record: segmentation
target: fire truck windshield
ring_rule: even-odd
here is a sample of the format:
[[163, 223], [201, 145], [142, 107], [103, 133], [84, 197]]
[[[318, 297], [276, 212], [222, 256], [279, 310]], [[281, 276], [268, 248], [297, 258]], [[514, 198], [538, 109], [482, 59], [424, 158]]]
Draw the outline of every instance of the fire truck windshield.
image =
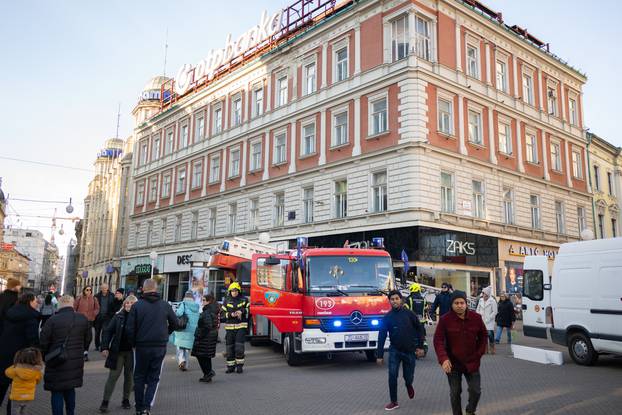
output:
[[313, 256], [308, 258], [307, 265], [307, 280], [310, 293], [324, 295], [328, 293], [335, 293], [339, 295], [353, 295], [357, 293], [380, 294], [394, 288], [394, 279], [392, 266], [390, 258], [382, 256]]

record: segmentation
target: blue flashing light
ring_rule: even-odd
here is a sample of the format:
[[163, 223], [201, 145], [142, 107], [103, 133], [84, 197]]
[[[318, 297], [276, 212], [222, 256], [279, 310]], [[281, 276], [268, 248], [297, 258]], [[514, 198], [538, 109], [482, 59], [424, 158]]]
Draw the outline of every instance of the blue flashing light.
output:
[[377, 319], [372, 319], [371, 321], [371, 325], [374, 326], [378, 326], [379, 324], [379, 320]]
[[308, 247], [308, 238], [306, 237], [297, 237], [297, 248], [299, 249]]
[[333, 323], [334, 327], [340, 327], [342, 326], [342, 322], [339, 320], [335, 320]]
[[227, 251], [229, 250], [229, 241], [223, 241], [222, 246], [222, 250]]
[[374, 248], [384, 248], [384, 238], [382, 237], [375, 237], [373, 238], [372, 239], [371, 246]]

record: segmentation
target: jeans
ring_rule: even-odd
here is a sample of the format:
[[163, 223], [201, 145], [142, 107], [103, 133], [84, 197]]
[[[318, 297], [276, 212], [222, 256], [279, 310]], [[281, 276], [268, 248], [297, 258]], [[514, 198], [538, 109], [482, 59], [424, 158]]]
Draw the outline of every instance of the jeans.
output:
[[97, 317], [93, 324], [95, 331], [95, 336], [94, 340], [95, 342], [95, 346], [99, 351], [101, 344], [101, 337], [103, 329], [105, 329], [106, 325], [110, 322], [110, 318], [106, 316], [97, 316]]
[[401, 362], [402, 364], [403, 377], [407, 387], [413, 385], [415, 366], [416, 360], [416, 356], [414, 352], [402, 352], [390, 347], [389, 352], [389, 360], [388, 364], [389, 372], [388, 379], [390, 396], [391, 402], [397, 403], [397, 380], [399, 373], [399, 368]]
[[179, 364], [184, 363], [188, 364], [189, 356], [189, 349], [178, 347], [177, 346], [176, 353], [177, 363]]
[[29, 404], [33, 401], [11, 401], [12, 407], [12, 411], [11, 409], [10, 415], [26, 415], [30, 413], [33, 413], [28, 410]]
[[76, 399], [75, 389], [70, 389], [63, 391], [52, 391], [51, 395], [52, 415], [63, 415], [64, 409], [66, 409], [66, 415], [74, 415], [75, 407], [75, 397]]
[[166, 354], [166, 346], [162, 347], [136, 347], [134, 357], [135, 364], [134, 369], [134, 390], [136, 405], [136, 411], [150, 410], [154, 402], [159, 382], [164, 359]]
[[122, 399], [129, 399], [129, 398], [133, 385], [133, 374], [134, 360], [132, 351], [120, 351], [118, 354], [116, 369], [110, 369], [104, 390], [103, 401], [109, 401], [111, 397], [118, 379], [123, 370], [124, 377], [123, 392]]
[[494, 345], [494, 339], [495, 333], [494, 335], [494, 330], [487, 330], [488, 334], [489, 345]]
[[481, 395], [480, 376], [479, 372], [469, 373], [464, 373], [453, 371], [447, 375], [450, 388], [450, 397], [453, 415], [462, 415], [461, 397], [462, 389], [462, 377], [464, 374], [468, 387], [468, 403], [465, 411], [473, 413], [475, 412]]
[[507, 340], [508, 344], [512, 344], [511, 333], [511, 327], [507, 327], [497, 326], [496, 336], [495, 341], [496, 343], [500, 343], [501, 338], [503, 329], [505, 328], [506, 330], [507, 336]]

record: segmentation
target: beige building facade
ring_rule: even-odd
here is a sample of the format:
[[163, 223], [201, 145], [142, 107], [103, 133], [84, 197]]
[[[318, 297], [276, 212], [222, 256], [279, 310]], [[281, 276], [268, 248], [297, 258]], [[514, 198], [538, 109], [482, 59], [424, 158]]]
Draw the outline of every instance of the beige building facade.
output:
[[[582, 118], [582, 88], [586, 77], [537, 45], [543, 43], [522, 31], [504, 24], [500, 15], [476, 3], [475, 8], [458, 1], [356, 1], [335, 13], [324, 13], [316, 26], [294, 34], [269, 53], [205, 82], [198, 78], [203, 66], [164, 86], [163, 110], [136, 127], [135, 136], [130, 232], [121, 275], [131, 274], [136, 266], [148, 264], [150, 251], [158, 252], [157, 268], [168, 282], [167, 299], [176, 300], [188, 285], [190, 262], [204, 250], [234, 236], [257, 239], [260, 232], [268, 232], [272, 243], [287, 248], [297, 236], [309, 236], [311, 245], [342, 246], [344, 241], [366, 240], [382, 235], [400, 274], [402, 249], [408, 254], [411, 270], [408, 276], [436, 286], [445, 280], [475, 295], [486, 285], [507, 289], [501, 279], [507, 258], [499, 253], [507, 246], [537, 246], [554, 252], [562, 242], [578, 240], [582, 231], [592, 226], [591, 196], [587, 176], [586, 142]], [[193, 87], [181, 94], [188, 81]]]

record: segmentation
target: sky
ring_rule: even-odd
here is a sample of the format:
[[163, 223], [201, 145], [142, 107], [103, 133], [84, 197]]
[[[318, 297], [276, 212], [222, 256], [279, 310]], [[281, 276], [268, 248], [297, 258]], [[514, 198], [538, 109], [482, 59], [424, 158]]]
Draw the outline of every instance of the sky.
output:
[[[258, 23], [262, 10], [275, 11], [295, 0], [239, 0], [231, 2], [175, 0], [92, 1], [72, 0], [43, 1], [37, 0], [0, 0], [0, 15], [4, 17], [0, 29], [0, 122], [0, 174], [3, 191], [14, 199], [29, 199], [63, 202], [58, 204], [10, 201], [8, 225], [39, 229], [49, 240], [51, 220], [56, 207], [58, 217], [81, 217], [96, 154], [103, 146], [105, 140], [116, 135], [118, 105], [121, 109], [119, 136], [124, 139], [132, 133], [131, 112], [144, 85], [154, 76], [164, 72], [164, 47], [168, 28], [167, 75], [171, 76], [185, 63], [195, 64], [212, 49], [221, 48], [228, 33], [236, 37]], [[486, 4], [494, 10], [501, 11], [506, 23], [519, 25], [550, 45], [552, 52], [587, 74], [588, 82], [584, 89], [584, 117], [589, 130], [618, 146], [622, 146], [622, 135], [617, 128], [619, 113], [618, 102], [622, 89], [616, 77], [622, 70], [622, 56], [619, 52], [622, 38], [622, 1], [600, 0], [597, 7], [580, 0], [487, 0]], [[64, 235], [54, 235], [62, 253], [73, 232], [73, 222], [58, 220], [57, 231], [63, 223]], [[71, 168], [59, 168], [3, 159], [7, 157], [66, 166]], [[71, 197], [75, 210], [70, 216], [65, 211], [65, 207]]]

